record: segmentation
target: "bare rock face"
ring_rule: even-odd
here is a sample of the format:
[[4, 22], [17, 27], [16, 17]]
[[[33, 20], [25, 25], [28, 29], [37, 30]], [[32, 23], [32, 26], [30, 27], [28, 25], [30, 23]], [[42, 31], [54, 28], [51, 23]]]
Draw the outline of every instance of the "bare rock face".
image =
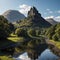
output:
[[33, 23], [33, 25], [41, 27], [48, 27], [52, 25], [50, 23], [44, 19], [35, 7], [32, 7], [28, 13], [28, 17], [31, 17], [31, 19], [30, 19]]
[[28, 13], [28, 16], [34, 16], [37, 15], [35, 16], [39, 15], [41, 16], [41, 15], [35, 7], [32, 7]]
[[25, 18], [25, 16], [18, 11], [14, 10], [8, 10], [2, 14], [5, 18], [11, 22], [16, 22], [14, 21], [20, 20]]
[[[22, 19], [19, 23], [19, 27], [27, 28], [28, 27], [32, 27], [37, 28], [35, 27], [40, 28], [47, 28], [51, 26], [51, 24], [43, 18], [36, 8], [34, 7], [33, 6], [30, 10], [29, 12], [28, 10], [28, 15], [27, 16], [23, 21]], [[17, 22], [17, 24], [18, 24], [18, 23]]]

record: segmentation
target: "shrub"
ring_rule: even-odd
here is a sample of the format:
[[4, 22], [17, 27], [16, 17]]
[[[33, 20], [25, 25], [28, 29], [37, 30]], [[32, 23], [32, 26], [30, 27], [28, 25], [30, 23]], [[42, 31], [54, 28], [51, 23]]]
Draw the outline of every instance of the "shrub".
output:
[[0, 39], [7, 38], [9, 36], [10, 32], [10, 29], [9, 26], [10, 28], [8, 20], [2, 16], [0, 16]]
[[31, 37], [36, 36], [36, 32], [35, 29], [29, 29], [28, 31], [28, 35]]
[[22, 28], [17, 28], [15, 32], [15, 34], [17, 34], [19, 36], [23, 37], [27, 37], [27, 31]]
[[58, 41], [58, 39], [57, 34], [54, 34], [52, 38], [53, 40]]

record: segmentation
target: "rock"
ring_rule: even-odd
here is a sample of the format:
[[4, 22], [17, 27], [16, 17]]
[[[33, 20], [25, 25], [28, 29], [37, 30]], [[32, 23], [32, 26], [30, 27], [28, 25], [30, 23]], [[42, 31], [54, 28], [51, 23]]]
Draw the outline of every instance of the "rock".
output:
[[28, 13], [28, 15], [24, 20], [20, 22], [19, 26], [22, 27], [26, 27], [24, 28], [29, 27], [35, 27], [36, 28], [37, 27], [42, 28], [46, 28], [51, 26], [51, 24], [44, 19], [35, 7], [32, 7]]
[[41, 17], [41, 15], [37, 10], [35, 7], [32, 7], [28, 13], [28, 16], [35, 16], [40, 15]]

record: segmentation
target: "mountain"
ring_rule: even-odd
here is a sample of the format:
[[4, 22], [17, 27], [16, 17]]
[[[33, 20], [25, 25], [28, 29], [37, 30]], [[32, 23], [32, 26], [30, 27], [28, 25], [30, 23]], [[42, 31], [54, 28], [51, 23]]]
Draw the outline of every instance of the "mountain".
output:
[[47, 19], [45, 20], [47, 21], [51, 24], [54, 25], [58, 23], [59, 22], [57, 22], [52, 18]]
[[35, 7], [32, 7], [28, 13], [27, 19], [26, 17], [24, 20], [20, 21], [20, 22], [19, 26], [21, 27], [25, 26], [23, 27], [28, 27], [26, 26], [31, 27], [40, 27], [45, 28], [46, 27], [50, 27], [51, 25], [49, 22], [44, 19]]
[[16, 22], [14, 21], [20, 20], [26, 17], [18, 11], [16, 10], [8, 10], [2, 14], [5, 18], [11, 22]]

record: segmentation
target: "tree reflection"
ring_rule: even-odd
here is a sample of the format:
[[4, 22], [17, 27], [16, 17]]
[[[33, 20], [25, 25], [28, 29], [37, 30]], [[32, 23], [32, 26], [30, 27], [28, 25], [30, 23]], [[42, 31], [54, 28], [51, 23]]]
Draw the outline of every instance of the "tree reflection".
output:
[[[47, 44], [43, 42], [42, 44], [40, 39], [37, 40], [32, 40], [28, 43], [27, 52], [29, 57], [34, 60], [38, 58], [39, 54], [40, 56], [42, 52], [46, 49], [47, 49], [48, 45]], [[40, 42], [39, 43], [39, 41], [40, 41]]]

